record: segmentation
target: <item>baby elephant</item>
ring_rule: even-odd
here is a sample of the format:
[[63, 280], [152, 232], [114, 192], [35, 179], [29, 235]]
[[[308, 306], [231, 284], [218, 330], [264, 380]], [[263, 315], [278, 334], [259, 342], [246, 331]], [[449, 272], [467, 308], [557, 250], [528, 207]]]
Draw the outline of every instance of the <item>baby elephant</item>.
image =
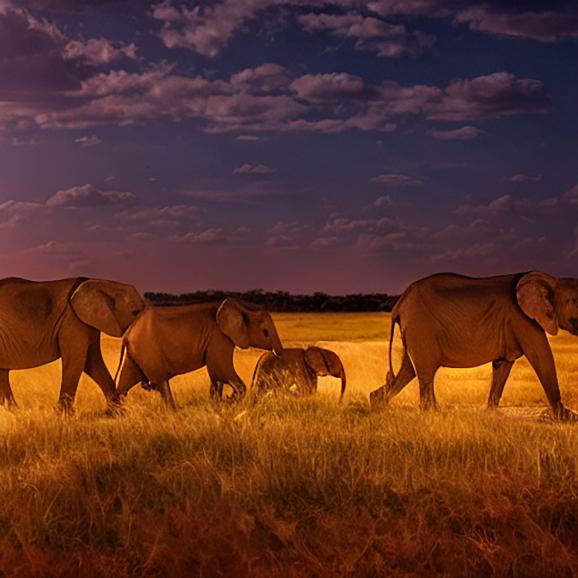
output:
[[236, 372], [233, 363], [234, 346], [244, 349], [252, 347], [282, 352], [282, 345], [271, 316], [266, 311], [243, 304], [227, 297], [223, 302], [194, 304], [179, 306], [149, 306], [124, 335], [122, 351], [127, 353], [121, 368], [119, 363], [120, 376], [116, 393], [117, 401], [121, 400], [133, 386], [140, 382], [146, 384], [146, 388], [159, 390], [166, 404], [174, 409], [175, 404], [169, 384], [171, 378], [206, 366], [211, 380], [211, 397], [222, 396], [223, 385], [227, 382], [234, 390], [234, 395], [240, 399], [245, 395], [246, 386]]
[[288, 390], [295, 385], [300, 395], [309, 395], [317, 392], [318, 376], [333, 376], [341, 379], [341, 401], [346, 389], [346, 374], [340, 358], [332, 351], [311, 345], [305, 349], [299, 348], [285, 348], [280, 356], [276, 356], [270, 353], [264, 353], [259, 359], [253, 375], [252, 387], [258, 393], [263, 393], [268, 390]]

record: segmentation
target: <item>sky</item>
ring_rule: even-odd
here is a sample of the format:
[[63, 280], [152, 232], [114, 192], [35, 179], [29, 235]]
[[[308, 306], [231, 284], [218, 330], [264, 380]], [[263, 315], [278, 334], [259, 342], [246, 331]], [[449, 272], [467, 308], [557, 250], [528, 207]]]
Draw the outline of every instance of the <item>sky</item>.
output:
[[42, 280], [83, 275], [131, 282], [143, 291], [187, 292], [202, 289], [397, 293], [416, 279], [442, 270], [480, 276], [537, 269], [561, 276], [578, 276], [578, 5], [577, 1], [459, 0], [160, 0], [0, 0], [0, 275]]

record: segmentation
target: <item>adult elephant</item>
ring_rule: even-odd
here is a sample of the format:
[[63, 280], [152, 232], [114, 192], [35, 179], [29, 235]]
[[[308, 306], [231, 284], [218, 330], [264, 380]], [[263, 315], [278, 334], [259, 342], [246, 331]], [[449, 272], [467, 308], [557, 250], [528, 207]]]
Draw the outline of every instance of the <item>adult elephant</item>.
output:
[[[492, 362], [493, 374], [488, 406], [492, 408], [498, 406], [508, 376], [515, 361], [524, 354], [537, 374], [555, 418], [560, 420], [575, 419], [576, 415], [562, 405], [554, 359], [546, 334], [556, 335], [560, 328], [578, 336], [578, 279], [555, 278], [540, 271], [487, 278], [474, 278], [453, 274], [438, 274], [413, 283], [402, 295], [393, 310], [389, 350], [389, 370], [385, 385], [372, 392], [370, 396], [371, 406], [377, 406], [386, 403], [397, 394], [417, 375], [420, 393], [420, 405], [424, 408], [435, 407], [434, 377], [438, 367], [466, 368]], [[403, 349], [401, 368], [396, 376], [393, 371], [391, 360], [392, 342], [396, 323], [400, 326]]]
[[341, 379], [341, 391], [340, 400], [342, 399], [346, 389], [346, 374], [342, 363], [337, 354], [332, 351], [315, 346], [304, 348], [285, 348], [280, 356], [276, 356], [268, 352], [264, 353], [258, 361], [253, 375], [252, 388], [258, 393], [262, 393], [268, 390], [287, 390], [295, 385], [301, 395], [309, 395], [317, 392], [318, 376], [332, 376]]
[[[177, 407], [168, 382], [172, 377], [199, 369], [206, 366], [211, 380], [211, 398], [221, 398], [224, 384], [229, 384], [234, 390], [236, 397], [243, 398], [247, 388], [234, 369], [233, 356], [235, 346], [244, 349], [252, 347], [282, 352], [282, 345], [270, 313], [227, 297], [223, 302], [206, 303], [177, 306], [149, 306], [125, 335], [119, 366], [120, 376], [118, 381], [117, 394], [119, 400], [126, 396], [131, 388], [138, 383], [144, 383], [146, 388], [159, 390], [166, 404], [173, 408]], [[126, 349], [126, 356], [123, 363], [123, 354]]]
[[96, 382], [109, 402], [113, 399], [115, 391], [114, 382], [103, 361], [100, 346], [100, 332], [119, 338], [145, 307], [143, 299], [133, 286], [106, 280], [78, 278], [44, 282], [35, 282], [18, 278], [0, 279], [0, 402], [14, 407], [15, 403], [9, 380], [9, 370], [28, 369], [62, 358], [62, 375], [59, 402], [60, 407], [67, 412], [71, 411], [80, 377], [83, 370]]

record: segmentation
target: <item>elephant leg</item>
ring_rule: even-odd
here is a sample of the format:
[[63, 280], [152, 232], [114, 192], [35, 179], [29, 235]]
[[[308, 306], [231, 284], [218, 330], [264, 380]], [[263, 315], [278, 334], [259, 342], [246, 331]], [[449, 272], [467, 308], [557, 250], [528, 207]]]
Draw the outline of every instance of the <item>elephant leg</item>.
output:
[[386, 403], [392, 398], [399, 394], [416, 376], [414, 368], [408, 353], [406, 351], [402, 360], [402, 364], [398, 373], [392, 380], [389, 375], [386, 384], [385, 401]]
[[134, 362], [130, 356], [126, 355], [122, 366], [116, 391], [115, 399], [118, 400], [126, 396], [132, 387], [139, 383], [147, 380], [146, 377], [138, 365]]
[[524, 353], [537, 375], [543, 388], [555, 419], [564, 420], [575, 420], [577, 416], [562, 405], [554, 359], [545, 334], [543, 336], [543, 343], [541, 347], [525, 348]]
[[491, 387], [487, 403], [487, 407], [491, 409], [498, 407], [505, 385], [514, 363], [514, 362], [504, 359], [493, 360], [492, 366], [493, 370]]
[[10, 408], [16, 408], [17, 405], [12, 392], [9, 380], [9, 370], [2, 369], [0, 372], [0, 404], [4, 405], [5, 403]]
[[173, 410], [177, 408], [168, 380], [164, 380], [158, 387], [164, 402], [166, 406]]
[[211, 400], [218, 401], [223, 399], [223, 391], [224, 385], [222, 381], [216, 380], [215, 381], [211, 380], [210, 392], [210, 396]]
[[437, 402], [435, 397], [434, 384], [434, 380], [436, 369], [428, 369], [417, 370], [417, 375], [419, 383], [420, 403], [420, 409], [425, 410], [437, 409]]
[[397, 375], [393, 376], [388, 372], [385, 384], [379, 388], [371, 392], [370, 397], [370, 402], [372, 407], [387, 404], [392, 398], [400, 393], [416, 376], [414, 368], [408, 353], [405, 351], [401, 366]]
[[116, 390], [114, 382], [103, 360], [100, 345], [100, 340], [93, 341], [88, 350], [87, 358], [84, 370], [97, 384], [102, 391], [109, 406], [114, 399]]
[[79, 380], [84, 368], [86, 360], [86, 349], [82, 354], [78, 351], [78, 356], [72, 355], [67, 355], [62, 357], [62, 375], [59, 399], [59, 408], [65, 413], [70, 415], [73, 411], [73, 405], [78, 385]]

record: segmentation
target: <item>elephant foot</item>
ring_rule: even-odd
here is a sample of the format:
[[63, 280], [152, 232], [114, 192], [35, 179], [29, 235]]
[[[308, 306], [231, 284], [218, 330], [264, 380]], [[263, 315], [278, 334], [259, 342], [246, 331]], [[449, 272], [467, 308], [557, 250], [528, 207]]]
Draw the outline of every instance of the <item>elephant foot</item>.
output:
[[150, 382], [141, 381], [140, 384], [142, 388], [143, 389], [147, 391], [159, 391], [159, 390], [158, 386]]
[[553, 411], [554, 419], [562, 422], [573, 423], [578, 422], [578, 414], [575, 412], [565, 407], [560, 403]]
[[385, 389], [385, 385], [371, 392], [369, 398], [370, 406], [372, 410], [376, 410], [383, 409], [387, 405], [388, 401], [386, 397]]
[[121, 397], [116, 397], [108, 402], [106, 411], [104, 416], [114, 418], [120, 416], [126, 413], [126, 409], [122, 404]]

